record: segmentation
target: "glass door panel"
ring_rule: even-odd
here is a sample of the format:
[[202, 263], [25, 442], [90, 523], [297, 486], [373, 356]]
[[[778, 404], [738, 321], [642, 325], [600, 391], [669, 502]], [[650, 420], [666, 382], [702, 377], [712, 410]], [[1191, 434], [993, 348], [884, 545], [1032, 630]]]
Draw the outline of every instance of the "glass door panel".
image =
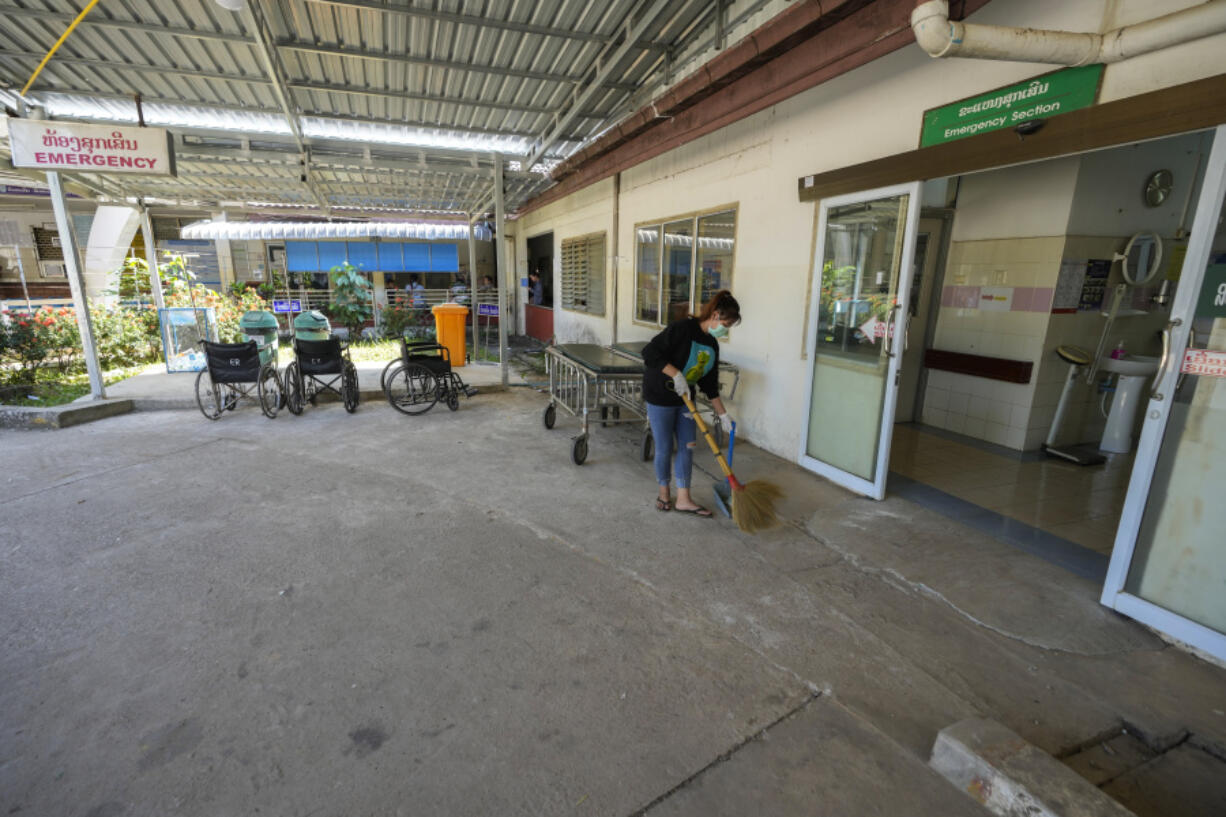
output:
[[648, 323], [657, 323], [659, 319], [659, 301], [660, 297], [659, 274], [660, 225], [638, 228], [637, 233], [638, 252], [636, 262], [636, 296], [635, 319]]
[[899, 316], [906, 314], [918, 213], [918, 183], [822, 201], [819, 218], [819, 238], [809, 346], [812, 352], [808, 418], [801, 456], [801, 464], [851, 489], [876, 498], [884, 497], [885, 473], [897, 391], [902, 332], [896, 330]]
[[693, 218], [666, 223], [664, 227], [664, 259], [663, 266], [665, 277], [664, 301], [665, 317], [662, 322], [666, 325], [690, 315], [692, 258], [694, 249]]
[[1181, 278], [1165, 335], [1163, 363], [1155, 377], [1135, 465], [1103, 595], [1103, 603], [1226, 660], [1226, 503], [1223, 499], [1226, 482], [1226, 226], [1220, 220], [1226, 182], [1226, 128], [1219, 128], [1206, 172]]

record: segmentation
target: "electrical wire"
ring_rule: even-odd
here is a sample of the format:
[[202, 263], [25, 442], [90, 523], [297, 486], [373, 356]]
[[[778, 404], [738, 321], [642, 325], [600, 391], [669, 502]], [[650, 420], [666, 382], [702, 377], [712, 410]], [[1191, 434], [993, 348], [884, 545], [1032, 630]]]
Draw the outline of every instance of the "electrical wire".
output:
[[21, 96], [25, 96], [45, 66], [58, 49], [66, 40], [81, 21], [97, 4], [100, 0], [91, 0], [88, 4], [72, 22], [43, 58], [21, 91]]

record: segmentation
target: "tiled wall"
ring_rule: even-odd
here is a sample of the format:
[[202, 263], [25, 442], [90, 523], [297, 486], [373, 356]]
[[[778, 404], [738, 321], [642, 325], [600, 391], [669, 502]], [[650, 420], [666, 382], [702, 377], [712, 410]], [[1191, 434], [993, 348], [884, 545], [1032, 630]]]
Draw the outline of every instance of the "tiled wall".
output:
[[[1047, 330], [1055, 281], [1063, 255], [1065, 236], [957, 241], [951, 243], [942, 293], [934, 346], [942, 350], [1039, 363]], [[929, 371], [922, 416], [924, 423], [1016, 449], [1024, 449], [1031, 434], [1031, 411], [1036, 383], [1018, 384], [934, 370]], [[1007, 304], [1008, 310], [990, 308]], [[1009, 300], [992, 302], [993, 296]]]

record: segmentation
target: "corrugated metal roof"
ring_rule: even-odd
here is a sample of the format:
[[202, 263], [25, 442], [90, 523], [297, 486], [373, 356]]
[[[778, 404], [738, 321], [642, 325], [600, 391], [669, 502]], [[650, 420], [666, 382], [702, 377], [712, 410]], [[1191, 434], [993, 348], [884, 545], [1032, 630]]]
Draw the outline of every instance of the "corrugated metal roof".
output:
[[[243, 12], [229, 12], [212, 0], [130, 0], [98, 4], [49, 62], [26, 98], [55, 119], [136, 122], [135, 92], [141, 95], [145, 121], [174, 131], [180, 172], [176, 180], [80, 173], [77, 180], [112, 199], [148, 196], [214, 207], [250, 202], [268, 205], [466, 213], [483, 212], [492, 202], [494, 153], [509, 169], [507, 202], [510, 209], [549, 186], [548, 169], [787, 4], [785, 0], [453, 0], [394, 2], [379, 0], [250, 0]], [[0, 96], [11, 106], [36, 65], [84, 5], [84, 0], [0, 0], [0, 89]], [[531, 173], [518, 171], [532, 159]]]

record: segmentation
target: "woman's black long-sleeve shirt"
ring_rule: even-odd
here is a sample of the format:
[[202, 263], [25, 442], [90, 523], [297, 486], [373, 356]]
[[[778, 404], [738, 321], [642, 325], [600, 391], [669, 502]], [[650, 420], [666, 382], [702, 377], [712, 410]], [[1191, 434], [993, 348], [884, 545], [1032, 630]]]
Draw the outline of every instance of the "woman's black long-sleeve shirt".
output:
[[709, 399], [718, 396], [718, 373], [719, 351], [718, 341], [702, 329], [700, 321], [695, 318], [685, 318], [671, 324], [646, 344], [642, 351], [645, 366], [643, 384], [644, 401], [657, 405], [682, 406], [684, 401], [671, 389], [672, 378], [664, 374], [663, 367], [670, 363], [685, 375], [687, 382], [691, 384], [691, 398], [695, 383]]

